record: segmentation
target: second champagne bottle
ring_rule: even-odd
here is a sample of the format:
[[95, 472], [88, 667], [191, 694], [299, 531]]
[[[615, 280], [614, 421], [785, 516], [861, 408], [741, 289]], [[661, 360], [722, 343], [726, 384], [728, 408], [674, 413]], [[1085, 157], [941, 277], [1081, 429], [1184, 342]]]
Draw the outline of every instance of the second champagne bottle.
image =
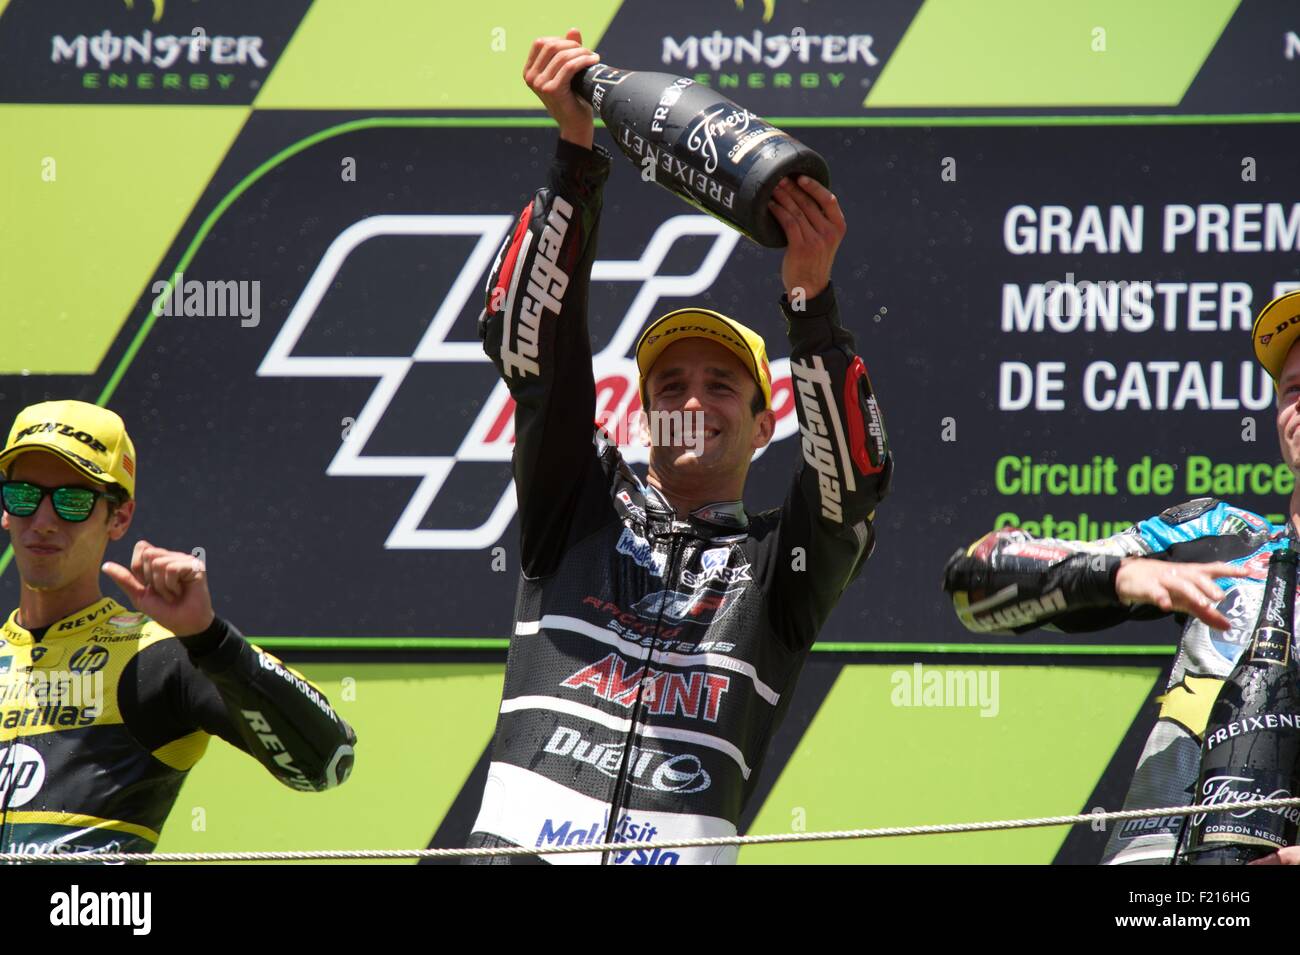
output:
[[1271, 553], [1261, 607], [1252, 637], [1215, 699], [1204, 732], [1200, 772], [1194, 794], [1197, 804], [1234, 806], [1233, 811], [1197, 814], [1185, 820], [1178, 862], [1194, 865], [1243, 865], [1297, 843], [1300, 807], [1256, 809], [1251, 804], [1262, 799], [1279, 799], [1300, 795], [1300, 666], [1294, 651], [1294, 612], [1298, 562], [1297, 542], [1289, 529], [1283, 546]]

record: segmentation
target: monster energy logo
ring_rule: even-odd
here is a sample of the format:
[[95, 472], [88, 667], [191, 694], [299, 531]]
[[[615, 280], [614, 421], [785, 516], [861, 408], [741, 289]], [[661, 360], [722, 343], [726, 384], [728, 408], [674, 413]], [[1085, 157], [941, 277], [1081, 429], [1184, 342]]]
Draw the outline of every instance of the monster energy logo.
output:
[[724, 35], [720, 29], [704, 36], [688, 36], [679, 40], [671, 36], [663, 36], [661, 60], [665, 65], [680, 64], [690, 70], [697, 70], [702, 61], [717, 72], [726, 66], [749, 64], [777, 70], [789, 62], [802, 64], [817, 63], [841, 65], [859, 63], [874, 67], [880, 62], [872, 49], [874, 36], [866, 34], [843, 35], [835, 34], [822, 35], [801, 33], [787, 34], [767, 34], [756, 28], [750, 35]]
[[138, 35], [118, 35], [106, 29], [94, 35], [79, 34], [70, 40], [59, 34], [53, 36], [51, 42], [51, 63], [70, 63], [83, 70], [95, 63], [103, 70], [110, 70], [115, 64], [151, 66], [165, 70], [178, 63], [184, 54], [186, 64], [209, 63], [216, 66], [251, 65], [264, 70], [269, 64], [262, 52], [263, 37], [257, 36], [209, 36], [200, 30], [192, 34], [164, 35], [145, 29]]

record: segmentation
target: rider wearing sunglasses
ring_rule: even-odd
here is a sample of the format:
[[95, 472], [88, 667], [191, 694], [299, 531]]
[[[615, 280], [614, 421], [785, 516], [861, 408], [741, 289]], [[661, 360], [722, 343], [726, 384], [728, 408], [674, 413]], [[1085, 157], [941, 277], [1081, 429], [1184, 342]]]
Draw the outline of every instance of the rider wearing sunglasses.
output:
[[[106, 545], [126, 536], [135, 511], [136, 455], [121, 418], [109, 410], [75, 400], [33, 405], [20, 412], [0, 453], [0, 523], [9, 533], [21, 586], [19, 606], [0, 628], [0, 851], [35, 853], [151, 852], [189, 770], [215, 734], [258, 759], [283, 784], [302, 791], [322, 790], [344, 782], [352, 766], [355, 735], [316, 687], [246, 640], [235, 627], [213, 613], [204, 565], [192, 556], [137, 541], [129, 568], [103, 561]], [[135, 613], [100, 592], [101, 569], [127, 594]]]

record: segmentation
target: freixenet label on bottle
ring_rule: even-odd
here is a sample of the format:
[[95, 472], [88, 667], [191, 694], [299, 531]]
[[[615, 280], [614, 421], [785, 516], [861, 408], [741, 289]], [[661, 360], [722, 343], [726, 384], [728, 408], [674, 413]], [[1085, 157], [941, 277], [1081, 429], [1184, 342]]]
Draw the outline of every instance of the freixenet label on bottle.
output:
[[1288, 630], [1272, 627], [1261, 627], [1256, 633], [1251, 646], [1251, 662], [1260, 662], [1272, 665], [1286, 667], [1289, 661], [1289, 651], [1293, 634]]
[[746, 109], [727, 102], [713, 104], [702, 110], [696, 121], [687, 128], [681, 139], [682, 147], [699, 157], [707, 174], [716, 174], [720, 168], [719, 150], [725, 151], [727, 162], [721, 164], [722, 174], [728, 176], [736, 183], [742, 182], [749, 165], [741, 162], [756, 144], [754, 140], [760, 136], [781, 135], [778, 131]]
[[589, 102], [612, 135], [616, 146], [636, 165], [644, 178], [668, 189], [702, 211], [721, 219], [761, 245], [778, 249], [786, 245], [786, 235], [768, 206], [779, 181], [806, 175], [829, 189], [830, 179], [825, 159], [805, 144], [707, 86], [696, 83], [692, 78], [664, 73], [624, 70], [600, 64], [574, 75], [573, 90]]
[[1300, 714], [1288, 713], [1268, 714], [1249, 716], [1219, 727], [1205, 737], [1205, 747], [1208, 751], [1228, 740], [1254, 732], [1265, 730], [1273, 731], [1285, 729], [1300, 730]]
[[672, 108], [680, 98], [683, 91], [693, 85], [694, 81], [685, 77], [679, 77], [670, 84], [662, 93], [654, 111], [650, 125], [651, 132], [657, 134], [663, 133], [665, 129], [665, 124]]
[[1203, 774], [1198, 785], [1199, 804], [1216, 806], [1234, 804], [1240, 807], [1231, 811], [1197, 814], [1190, 819], [1195, 835], [1191, 848], [1224, 843], [1254, 845], [1275, 849], [1295, 844], [1300, 824], [1300, 807], [1254, 808], [1250, 804], [1263, 800], [1289, 798], [1292, 794], [1288, 779], [1278, 772], [1246, 769], [1230, 773], [1210, 771]]
[[707, 200], [728, 211], [734, 208], [736, 195], [735, 191], [674, 155], [669, 148], [658, 148], [625, 125], [620, 125], [611, 130], [615, 141], [626, 154], [635, 161], [650, 157], [656, 170], [660, 170], [692, 192], [701, 200]]

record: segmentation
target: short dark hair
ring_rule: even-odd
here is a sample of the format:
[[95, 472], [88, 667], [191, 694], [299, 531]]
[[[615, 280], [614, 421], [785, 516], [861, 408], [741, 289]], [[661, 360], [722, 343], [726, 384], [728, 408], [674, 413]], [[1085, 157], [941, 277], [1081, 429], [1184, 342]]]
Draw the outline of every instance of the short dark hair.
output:
[[104, 493], [104, 498], [106, 502], [107, 514], [107, 519], [111, 520], [112, 516], [116, 510], [130, 499], [125, 490], [114, 484], [108, 484]]

